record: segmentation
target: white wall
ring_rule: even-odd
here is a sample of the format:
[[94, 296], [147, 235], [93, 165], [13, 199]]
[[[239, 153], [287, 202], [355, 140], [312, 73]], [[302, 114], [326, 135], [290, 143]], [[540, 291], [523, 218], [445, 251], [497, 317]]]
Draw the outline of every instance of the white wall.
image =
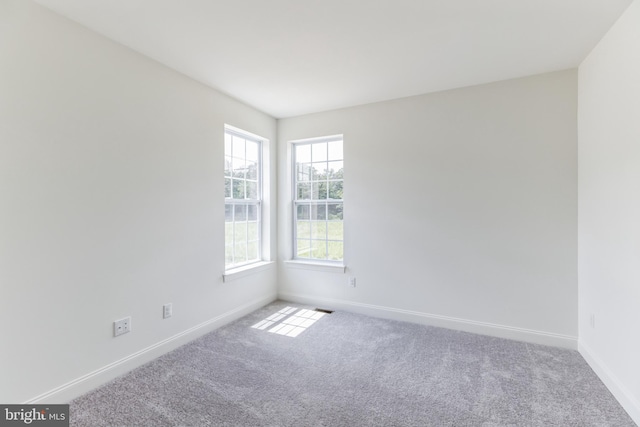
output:
[[[227, 123], [268, 138], [275, 143], [277, 121], [34, 4], [21, 0], [0, 0], [0, 323], [2, 330], [0, 353], [0, 402], [18, 403], [38, 398], [47, 402], [63, 401], [183, 341], [264, 304], [276, 297], [276, 268], [222, 284], [224, 264], [223, 125]], [[112, 338], [112, 321], [125, 316], [133, 317], [133, 332], [118, 338]], [[173, 302], [174, 317], [162, 321], [162, 303]], [[119, 365], [115, 363], [160, 343], [159, 347]], [[275, 223], [270, 253], [275, 257]], [[276, 212], [274, 203], [267, 210], [273, 219]], [[275, 192], [275, 166], [270, 181]], [[275, 148], [269, 161], [275, 165]], [[163, 342], [184, 333], [181, 339]]]
[[[640, 424], [640, 342], [637, 335], [640, 328], [640, 2], [636, 0], [579, 67], [579, 312], [580, 350], [638, 424]], [[591, 327], [591, 316], [595, 316], [595, 325]]]
[[[287, 119], [279, 120], [279, 259], [292, 259], [289, 140], [344, 133], [345, 167], [345, 254], [347, 274], [301, 269], [281, 262], [279, 269], [279, 290], [282, 298], [496, 335], [577, 348], [577, 134], [577, 71], [572, 70]], [[349, 274], [357, 277], [357, 288], [346, 286]]]

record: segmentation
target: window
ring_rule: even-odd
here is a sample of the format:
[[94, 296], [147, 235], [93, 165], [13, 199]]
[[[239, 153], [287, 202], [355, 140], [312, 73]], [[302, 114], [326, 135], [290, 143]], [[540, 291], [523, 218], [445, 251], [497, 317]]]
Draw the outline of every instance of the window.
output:
[[343, 136], [333, 137], [293, 142], [293, 192], [294, 244], [294, 259], [330, 261], [343, 261]]
[[262, 196], [262, 140], [257, 137], [226, 125], [225, 130], [225, 255], [225, 270], [261, 261], [261, 218]]

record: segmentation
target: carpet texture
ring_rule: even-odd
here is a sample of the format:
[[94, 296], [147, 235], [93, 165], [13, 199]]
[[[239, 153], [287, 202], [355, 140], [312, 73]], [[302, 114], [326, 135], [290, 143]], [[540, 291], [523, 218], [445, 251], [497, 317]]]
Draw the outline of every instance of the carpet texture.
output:
[[[308, 308], [302, 305], [278, 301], [173, 351], [71, 402], [71, 426], [235, 426], [475, 426], [636, 426], [578, 353], [573, 351], [336, 311], [313, 320], [308, 311], [292, 320], [297, 311], [285, 307]], [[278, 312], [292, 311], [280, 319], [271, 317], [272, 324], [260, 322]]]

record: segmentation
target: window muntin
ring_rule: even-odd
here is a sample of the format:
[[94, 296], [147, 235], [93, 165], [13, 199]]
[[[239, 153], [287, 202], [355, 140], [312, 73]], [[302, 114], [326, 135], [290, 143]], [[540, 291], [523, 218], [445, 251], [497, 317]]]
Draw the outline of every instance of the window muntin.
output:
[[294, 204], [294, 259], [302, 259], [341, 262], [344, 256], [343, 219], [343, 138], [339, 137], [302, 141], [293, 143], [293, 151], [294, 177], [293, 182]]
[[261, 261], [262, 233], [261, 215], [262, 199], [262, 141], [252, 135], [247, 134], [225, 127], [225, 270]]

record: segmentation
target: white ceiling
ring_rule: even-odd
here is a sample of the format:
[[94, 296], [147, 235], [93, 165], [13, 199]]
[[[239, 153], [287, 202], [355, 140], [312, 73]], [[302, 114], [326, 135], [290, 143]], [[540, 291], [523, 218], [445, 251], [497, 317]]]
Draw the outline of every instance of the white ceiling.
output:
[[35, 0], [43, 5], [168, 66], [278, 118], [298, 115], [576, 67], [633, 0]]

